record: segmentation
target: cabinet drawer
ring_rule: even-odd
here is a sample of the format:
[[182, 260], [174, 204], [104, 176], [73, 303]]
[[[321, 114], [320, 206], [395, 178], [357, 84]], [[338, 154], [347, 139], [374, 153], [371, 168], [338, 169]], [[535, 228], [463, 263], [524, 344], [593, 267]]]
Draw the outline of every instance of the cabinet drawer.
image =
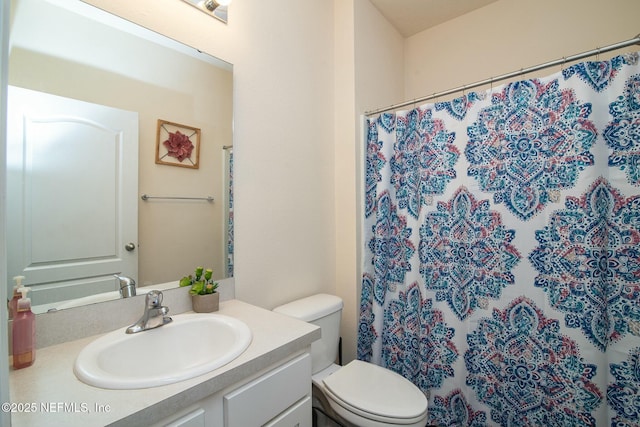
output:
[[296, 404], [265, 425], [264, 427], [312, 427], [312, 402], [311, 397], [307, 396]]
[[224, 405], [225, 427], [233, 427], [261, 426], [266, 423], [306, 396], [311, 395], [311, 359], [309, 354], [305, 353], [265, 374], [251, 382], [224, 396]]

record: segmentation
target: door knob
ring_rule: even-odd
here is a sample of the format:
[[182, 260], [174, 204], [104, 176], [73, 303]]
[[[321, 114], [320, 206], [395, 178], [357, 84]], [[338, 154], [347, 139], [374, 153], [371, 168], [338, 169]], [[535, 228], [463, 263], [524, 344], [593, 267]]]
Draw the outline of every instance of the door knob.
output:
[[135, 250], [135, 244], [131, 242], [131, 243], [126, 244], [125, 247], [126, 250], [131, 252], [131, 251]]

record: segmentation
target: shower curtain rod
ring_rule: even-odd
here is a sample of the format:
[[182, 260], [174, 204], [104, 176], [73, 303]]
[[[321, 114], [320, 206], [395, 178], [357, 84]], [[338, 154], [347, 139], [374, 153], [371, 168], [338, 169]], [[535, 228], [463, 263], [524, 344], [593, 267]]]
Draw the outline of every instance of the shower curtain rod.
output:
[[445, 96], [470, 89], [515, 77], [547, 68], [586, 58], [595, 55], [612, 51], [630, 46], [636, 44], [640, 44], [640, 33], [637, 36], [631, 39], [600, 48], [593, 49], [593, 50], [566, 57], [534, 66], [487, 79], [440, 92], [435, 93], [431, 95], [395, 104], [382, 108], [365, 112], [364, 115], [369, 116], [380, 113], [398, 109], [399, 108]]

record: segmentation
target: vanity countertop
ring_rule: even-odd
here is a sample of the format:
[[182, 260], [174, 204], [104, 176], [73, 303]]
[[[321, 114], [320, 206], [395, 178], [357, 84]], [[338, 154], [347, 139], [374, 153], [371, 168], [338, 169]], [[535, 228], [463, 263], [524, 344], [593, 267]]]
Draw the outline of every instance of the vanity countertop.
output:
[[251, 344], [244, 353], [228, 364], [211, 372], [191, 379], [160, 387], [130, 390], [107, 390], [86, 385], [76, 378], [72, 367], [79, 352], [99, 335], [38, 349], [35, 363], [31, 367], [10, 372], [11, 399], [16, 411], [12, 413], [12, 427], [41, 426], [65, 426], [108, 425], [121, 426], [146, 425], [173, 415], [180, 410], [248, 377], [304, 349], [321, 336], [317, 326], [294, 319], [236, 300], [221, 302], [219, 313], [240, 319], [250, 327], [253, 335]]

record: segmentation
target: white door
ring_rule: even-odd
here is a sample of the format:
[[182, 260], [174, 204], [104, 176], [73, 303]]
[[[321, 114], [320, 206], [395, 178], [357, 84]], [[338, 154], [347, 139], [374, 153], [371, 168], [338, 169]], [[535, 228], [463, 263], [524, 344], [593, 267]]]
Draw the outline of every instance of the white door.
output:
[[113, 274], [119, 272], [137, 279], [137, 264], [138, 113], [113, 108], [10, 86], [8, 92], [7, 188], [7, 255], [9, 284], [16, 275], [26, 275], [25, 283], [31, 287], [34, 306], [117, 289]]

